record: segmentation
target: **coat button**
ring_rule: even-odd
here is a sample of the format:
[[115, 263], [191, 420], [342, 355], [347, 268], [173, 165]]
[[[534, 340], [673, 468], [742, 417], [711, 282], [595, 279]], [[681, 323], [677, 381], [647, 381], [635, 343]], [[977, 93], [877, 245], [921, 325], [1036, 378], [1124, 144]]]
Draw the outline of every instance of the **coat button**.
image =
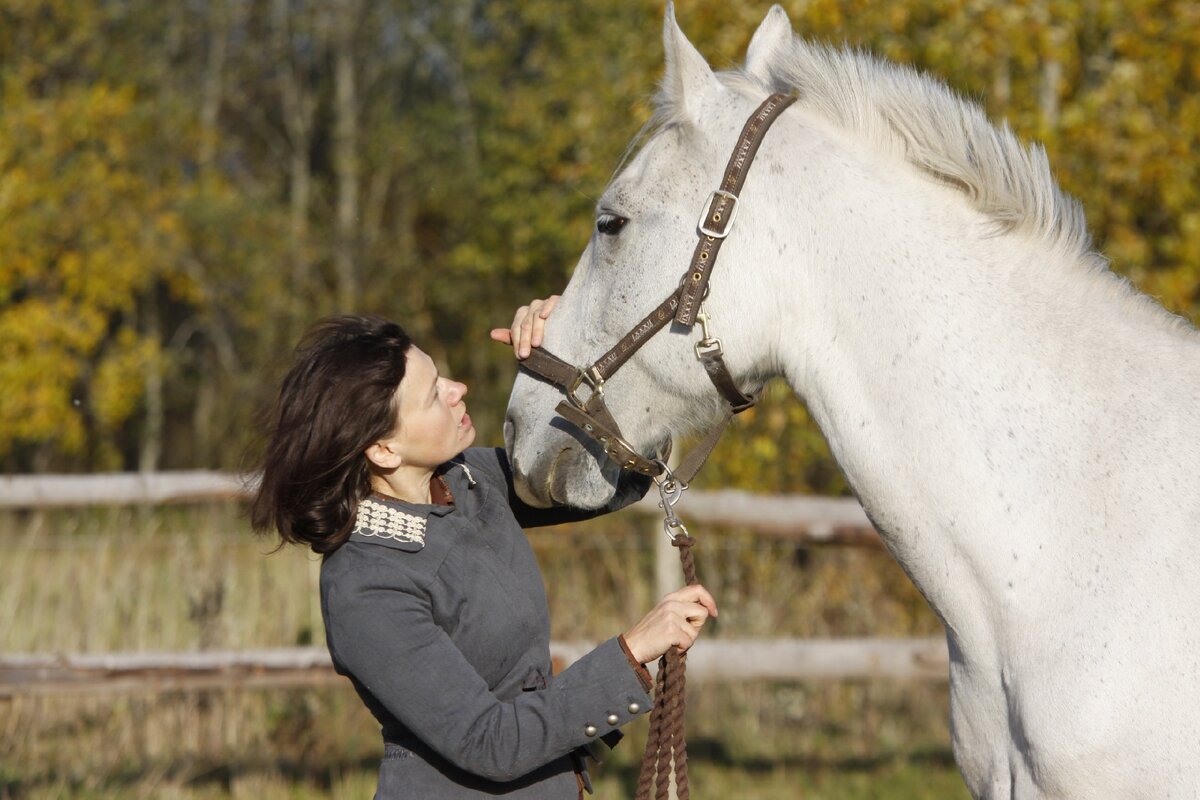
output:
[[619, 718], [617, 714], [609, 714], [606, 719], [607, 724], [611, 726], [617, 725], [619, 721]]
[[598, 732], [596, 726], [588, 724], [584, 729], [585, 736], [591, 737], [596, 736]]
[[629, 705], [628, 708], [629, 713], [636, 714], [640, 712], [641, 708], [638, 703], [634, 702]]

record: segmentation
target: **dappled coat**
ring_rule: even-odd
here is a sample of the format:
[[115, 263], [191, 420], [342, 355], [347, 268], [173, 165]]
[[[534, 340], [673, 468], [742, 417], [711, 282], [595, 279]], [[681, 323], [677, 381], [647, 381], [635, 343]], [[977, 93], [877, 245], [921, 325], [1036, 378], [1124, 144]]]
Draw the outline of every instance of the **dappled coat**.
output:
[[593, 745], [651, 706], [646, 670], [633, 662], [620, 637], [609, 639], [558, 675], [551, 673], [549, 615], [542, 577], [522, 527], [575, 520], [620, 508], [642, 497], [649, 485], [643, 478], [623, 482], [613, 503], [601, 512], [529, 508], [515, 496], [506, 455], [502, 449], [471, 448], [441, 468], [435, 478], [435, 499], [453, 500], [446, 504], [418, 505], [374, 494], [362, 502], [350, 540], [326, 559], [321, 570], [321, 599], [329, 649], [338, 672], [347, 675], [382, 728], [385, 750], [376, 798], [574, 798], [579, 796], [581, 748]]

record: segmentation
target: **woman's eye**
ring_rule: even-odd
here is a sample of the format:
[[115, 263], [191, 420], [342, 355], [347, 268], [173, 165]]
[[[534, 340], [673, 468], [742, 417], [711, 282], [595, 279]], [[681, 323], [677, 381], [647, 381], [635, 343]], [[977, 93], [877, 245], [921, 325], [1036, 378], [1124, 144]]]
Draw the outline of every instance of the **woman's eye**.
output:
[[597, 217], [596, 226], [596, 230], [603, 235], [615, 235], [619, 233], [628, 221], [628, 219], [611, 213], [602, 213]]

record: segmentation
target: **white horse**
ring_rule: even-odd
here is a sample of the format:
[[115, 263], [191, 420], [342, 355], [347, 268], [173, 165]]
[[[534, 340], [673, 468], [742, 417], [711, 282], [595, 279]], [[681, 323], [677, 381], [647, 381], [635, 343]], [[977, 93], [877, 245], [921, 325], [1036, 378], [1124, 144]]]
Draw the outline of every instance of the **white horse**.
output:
[[[770, 91], [794, 92], [800, 97], [769, 131], [741, 195], [738, 218], [714, 269], [707, 305], [734, 375], [745, 390], [781, 375], [805, 402], [886, 545], [944, 622], [949, 645], [952, 737], [956, 761], [976, 798], [1180, 798], [1200, 796], [1200, 542], [1200, 359], [1200, 334], [1112, 273], [1091, 247], [1081, 209], [1056, 187], [1041, 148], [1027, 148], [935, 79], [857, 52], [830, 49], [795, 38], [785, 13], [776, 5], [754, 35], [742, 70], [716, 76], [678, 28], [669, 6], [665, 25], [666, 69], [653, 128], [640, 151], [615, 177], [598, 204], [597, 227], [546, 330], [546, 348], [574, 364], [588, 365], [676, 287], [696, 243], [696, 217], [719, 178], [742, 123]], [[612, 495], [616, 467], [553, 410], [562, 392], [524, 374], [514, 386], [505, 433], [520, 492], [528, 502], [598, 507]], [[633, 445], [647, 454], [665, 439], [711, 423], [722, 403], [692, 353], [699, 331], [676, 326], [654, 337], [604, 388], [608, 406]]]

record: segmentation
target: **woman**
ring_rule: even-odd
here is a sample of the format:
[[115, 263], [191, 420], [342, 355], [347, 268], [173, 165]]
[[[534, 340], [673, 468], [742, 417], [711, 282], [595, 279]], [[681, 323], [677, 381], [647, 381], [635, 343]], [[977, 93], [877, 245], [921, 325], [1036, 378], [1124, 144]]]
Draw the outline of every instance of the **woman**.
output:
[[[521, 527], [579, 519], [619, 508], [640, 498], [649, 486], [645, 479], [623, 479], [613, 504], [598, 512], [530, 508], [517, 499], [503, 449], [469, 448], [476, 436], [464, 402], [467, 387], [444, 376], [398, 325], [377, 318], [341, 317], [320, 322], [302, 342], [280, 391], [251, 518], [256, 531], [276, 530], [284, 542], [303, 543], [322, 555], [321, 600], [329, 649], [338, 672], [347, 676], [382, 727], [385, 748], [376, 798], [578, 798], [587, 782], [582, 754], [652, 705], [647, 664], [671, 647], [688, 648], [717, 606], [707, 591], [696, 585], [670, 594], [625, 634], [610, 639], [558, 675], [551, 675], [548, 610], [540, 573]], [[510, 329], [494, 329], [491, 337], [512, 345], [519, 358], [538, 345], [555, 298], [520, 308]]]

